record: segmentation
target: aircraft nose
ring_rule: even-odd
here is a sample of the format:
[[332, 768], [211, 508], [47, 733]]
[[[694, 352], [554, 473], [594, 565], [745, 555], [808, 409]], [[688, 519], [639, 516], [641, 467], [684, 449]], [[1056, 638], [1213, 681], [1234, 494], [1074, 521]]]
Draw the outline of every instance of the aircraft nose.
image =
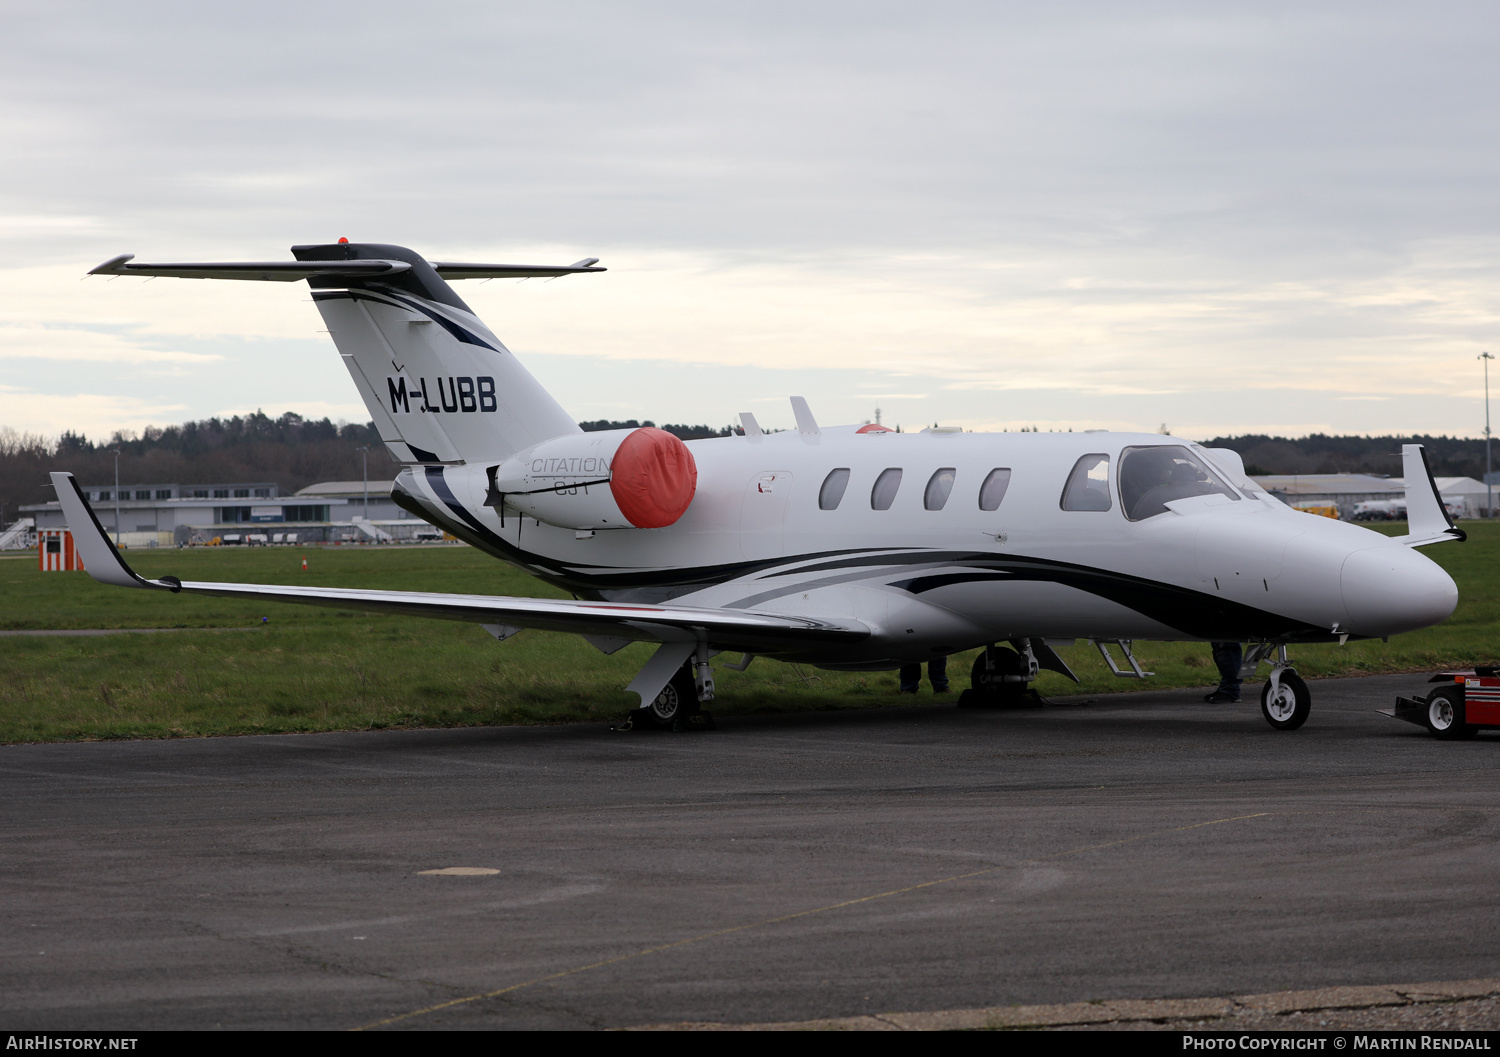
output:
[[1458, 599], [1457, 586], [1444, 570], [1420, 553], [1400, 545], [1355, 551], [1346, 558], [1341, 571], [1341, 590], [1350, 621], [1347, 631], [1358, 635], [1381, 636], [1414, 630], [1437, 624], [1452, 614]]

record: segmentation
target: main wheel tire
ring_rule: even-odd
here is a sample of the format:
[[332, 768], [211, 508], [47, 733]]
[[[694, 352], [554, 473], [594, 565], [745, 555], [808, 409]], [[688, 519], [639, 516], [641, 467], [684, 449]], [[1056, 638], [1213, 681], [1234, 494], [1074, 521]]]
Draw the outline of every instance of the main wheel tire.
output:
[[651, 704], [645, 710], [652, 725], [662, 729], [671, 729], [676, 722], [698, 710], [696, 682], [690, 669], [685, 666], [676, 673]]
[[1004, 646], [988, 647], [977, 656], [971, 670], [971, 687], [981, 694], [1000, 694], [1024, 688], [1024, 683], [1002, 681], [1004, 676], [1023, 675], [1026, 663], [1017, 651]]
[[1429, 733], [1438, 738], [1446, 740], [1457, 740], [1470, 735], [1475, 730], [1465, 723], [1464, 693], [1457, 686], [1436, 688], [1427, 698], [1427, 709], [1424, 720]]
[[1311, 697], [1305, 682], [1294, 671], [1286, 670], [1280, 675], [1277, 693], [1273, 700], [1271, 681], [1267, 681], [1262, 690], [1261, 705], [1263, 716], [1272, 727], [1279, 730], [1295, 730], [1304, 724], [1310, 714]]
[[[1044, 701], [1023, 681], [1005, 681], [1004, 676], [1021, 676], [1027, 672], [1027, 663], [1020, 653], [1008, 647], [994, 646], [979, 654], [971, 670], [971, 688], [960, 695], [957, 706], [963, 708], [1002, 709], [1043, 707]], [[991, 662], [986, 664], [987, 655]]]

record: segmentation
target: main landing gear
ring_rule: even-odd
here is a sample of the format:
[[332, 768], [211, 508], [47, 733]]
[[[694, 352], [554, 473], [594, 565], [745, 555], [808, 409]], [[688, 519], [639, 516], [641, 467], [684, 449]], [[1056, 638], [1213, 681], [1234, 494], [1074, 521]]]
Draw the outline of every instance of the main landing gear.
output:
[[1023, 639], [1012, 643], [1020, 649], [991, 644], [977, 657], [971, 671], [971, 687], [963, 692], [956, 703], [959, 708], [999, 709], [1040, 708], [1046, 703], [1029, 684], [1036, 679], [1040, 666], [1029, 640]]
[[671, 679], [648, 706], [631, 710], [625, 721], [610, 728], [617, 732], [628, 732], [646, 727], [681, 732], [716, 729], [712, 715], [703, 709], [700, 701], [694, 662], [690, 660], [675, 672]]

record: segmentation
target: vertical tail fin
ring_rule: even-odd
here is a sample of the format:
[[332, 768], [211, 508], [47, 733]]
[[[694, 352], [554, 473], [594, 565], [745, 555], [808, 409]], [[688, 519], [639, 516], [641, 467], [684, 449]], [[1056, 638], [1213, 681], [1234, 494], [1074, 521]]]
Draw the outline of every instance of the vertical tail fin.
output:
[[298, 261], [386, 260], [408, 262], [410, 269], [378, 278], [323, 274], [309, 278], [314, 298], [336, 345], [385, 443], [400, 462], [445, 463], [499, 459], [544, 440], [580, 431], [576, 423], [463, 302], [433, 266], [411, 250], [391, 245], [341, 243], [292, 247]]

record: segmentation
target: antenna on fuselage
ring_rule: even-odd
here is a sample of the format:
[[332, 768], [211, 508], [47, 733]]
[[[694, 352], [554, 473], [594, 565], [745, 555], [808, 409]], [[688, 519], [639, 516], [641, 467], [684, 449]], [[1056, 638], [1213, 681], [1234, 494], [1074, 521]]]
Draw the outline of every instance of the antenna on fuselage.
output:
[[793, 395], [790, 399], [799, 432], [804, 435], [819, 435], [820, 430], [812, 414], [805, 398]]

